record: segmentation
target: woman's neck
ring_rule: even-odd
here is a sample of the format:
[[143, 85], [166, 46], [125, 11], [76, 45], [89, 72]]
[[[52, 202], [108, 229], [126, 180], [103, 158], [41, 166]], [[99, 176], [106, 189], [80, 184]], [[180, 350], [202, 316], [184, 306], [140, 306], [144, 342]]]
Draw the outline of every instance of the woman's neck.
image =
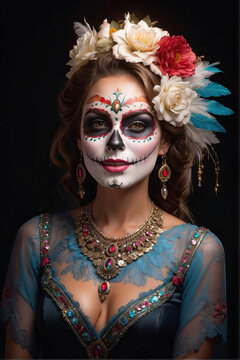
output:
[[148, 178], [129, 188], [120, 190], [116, 189], [107, 189], [98, 185], [97, 193], [92, 208], [92, 215], [95, 225], [106, 235], [111, 237], [118, 236], [116, 237], [123, 236], [136, 230], [146, 219], [149, 215], [151, 210], [152, 204], [151, 200], [148, 194]]

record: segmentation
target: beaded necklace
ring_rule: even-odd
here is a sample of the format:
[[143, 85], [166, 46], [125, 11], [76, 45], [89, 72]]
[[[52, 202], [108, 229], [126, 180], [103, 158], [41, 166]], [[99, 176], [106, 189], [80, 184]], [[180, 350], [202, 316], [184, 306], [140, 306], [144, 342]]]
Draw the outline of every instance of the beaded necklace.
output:
[[92, 263], [96, 267], [96, 271], [99, 276], [105, 280], [100, 283], [98, 289], [98, 293], [102, 302], [110, 292], [110, 283], [107, 281], [117, 276], [121, 270], [121, 269], [137, 259], [145, 253], [149, 252], [157, 241], [158, 236], [162, 233], [163, 221], [163, 214], [159, 207], [152, 203], [151, 211], [149, 216], [139, 228], [135, 232], [128, 234], [123, 237], [117, 237], [111, 238], [103, 234], [96, 226], [93, 221], [91, 213], [91, 204], [80, 212], [76, 222], [76, 235], [83, 254], [87, 256]]

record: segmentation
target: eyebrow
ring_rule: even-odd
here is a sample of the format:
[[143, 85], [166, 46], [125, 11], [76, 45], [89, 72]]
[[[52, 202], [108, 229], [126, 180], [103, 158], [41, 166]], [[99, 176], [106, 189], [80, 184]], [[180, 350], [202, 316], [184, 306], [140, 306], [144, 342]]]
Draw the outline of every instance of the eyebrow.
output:
[[124, 119], [129, 119], [136, 116], [146, 114], [151, 116], [152, 117], [153, 117], [151, 113], [151, 112], [146, 109], [142, 110], [134, 110], [130, 111], [127, 113], [123, 115], [123, 119], [126, 120]]
[[106, 110], [102, 109], [95, 108], [91, 108], [85, 113], [84, 117], [85, 117], [90, 113], [94, 113], [98, 115], [100, 115], [104, 117], [109, 119], [110, 117], [110, 115]]
[[[153, 116], [151, 112], [147, 109], [142, 109], [144, 110], [131, 110], [128, 112], [122, 115], [122, 121], [125, 120], [132, 119], [130, 118], [135, 117], [139, 115], [144, 115], [142, 114], [150, 115], [152, 119], [153, 117]], [[98, 115], [100, 115], [109, 120], [111, 120], [111, 115], [106, 110], [95, 108], [90, 108], [86, 113], [84, 116], [85, 117], [90, 113], [94, 113]]]

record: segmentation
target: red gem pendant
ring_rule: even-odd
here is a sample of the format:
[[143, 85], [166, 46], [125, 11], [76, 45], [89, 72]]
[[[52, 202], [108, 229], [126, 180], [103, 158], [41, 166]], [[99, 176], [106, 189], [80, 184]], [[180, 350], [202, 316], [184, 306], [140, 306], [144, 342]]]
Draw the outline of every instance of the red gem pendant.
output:
[[104, 281], [100, 283], [98, 289], [98, 293], [101, 301], [104, 301], [106, 297], [106, 295], [108, 295], [110, 291], [110, 283], [108, 281]]

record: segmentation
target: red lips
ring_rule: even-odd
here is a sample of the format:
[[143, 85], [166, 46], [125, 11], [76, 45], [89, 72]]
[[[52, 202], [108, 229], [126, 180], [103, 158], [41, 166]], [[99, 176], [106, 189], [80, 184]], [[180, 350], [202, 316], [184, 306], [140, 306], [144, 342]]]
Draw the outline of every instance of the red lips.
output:
[[122, 172], [126, 170], [130, 165], [128, 162], [121, 159], [107, 159], [102, 162], [102, 166], [105, 167], [103, 168], [109, 172]]

